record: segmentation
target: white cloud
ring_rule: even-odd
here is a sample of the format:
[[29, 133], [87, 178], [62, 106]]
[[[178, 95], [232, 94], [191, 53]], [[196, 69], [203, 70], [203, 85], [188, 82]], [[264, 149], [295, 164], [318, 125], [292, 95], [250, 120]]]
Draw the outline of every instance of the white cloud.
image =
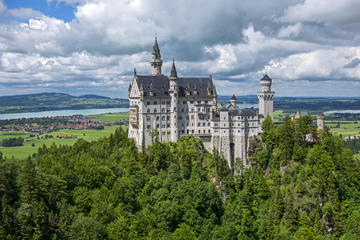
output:
[[329, 80], [333, 79], [358, 81], [360, 78], [360, 66], [358, 65], [351, 68], [346, 67], [352, 60], [360, 57], [360, 47], [339, 47], [337, 48], [317, 50], [306, 53], [293, 54], [287, 57], [270, 61], [261, 72], [267, 72], [275, 78], [286, 80], [299, 80], [303, 79], [314, 80]]
[[[163, 72], [168, 75], [171, 65], [170, 60], [175, 57], [179, 76], [196, 76], [213, 74], [219, 87], [225, 95], [236, 89], [247, 94], [254, 93], [258, 86], [258, 78], [263, 71], [267, 71], [277, 79], [288, 82], [289, 86], [306, 89], [313, 86], [318, 80], [350, 78], [354, 81], [360, 79], [357, 48], [360, 44], [360, 35], [357, 30], [360, 23], [358, 15], [359, 1], [351, 0], [334, 1], [326, 0], [293, 0], [290, 5], [289, 0], [270, 1], [230, 0], [225, 3], [217, 0], [174, 0], [47, 0], [66, 3], [74, 7], [75, 18], [69, 23], [30, 9], [9, 9], [0, 1], [0, 30], [0, 92], [19, 86], [38, 91], [40, 89], [70, 91], [104, 91], [103, 95], [125, 96], [133, 67], [137, 68], [139, 74], [148, 74], [150, 70], [151, 47], [153, 43], [154, 34], [157, 33], [164, 62]], [[284, 85], [278, 85], [279, 90], [284, 91]]]
[[337, 1], [323, 0], [306, 0], [302, 3], [300, 3], [293, 6], [289, 6], [284, 12], [284, 16], [280, 18], [282, 21], [295, 22], [301, 21], [304, 22], [327, 22], [348, 23], [359, 22], [360, 1], [356, 0], [341, 0]]
[[[15, 9], [9, 9], [8, 11], [10, 15], [18, 19], [24, 19], [35, 18], [39, 18], [43, 16], [43, 15], [41, 12], [33, 10], [34, 9], [26, 8], [19, 8]], [[0, 11], [1, 13], [1, 9]]]
[[302, 25], [301, 23], [297, 23], [293, 25], [289, 25], [285, 27], [281, 27], [278, 33], [278, 37], [281, 38], [295, 37], [298, 36], [301, 30]]
[[6, 10], [7, 9], [2, 0], [0, 0], [0, 13], [4, 13]]

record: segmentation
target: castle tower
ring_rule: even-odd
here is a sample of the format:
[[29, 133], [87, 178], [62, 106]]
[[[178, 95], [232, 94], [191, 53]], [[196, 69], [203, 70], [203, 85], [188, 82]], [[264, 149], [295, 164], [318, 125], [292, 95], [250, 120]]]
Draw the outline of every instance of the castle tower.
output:
[[178, 118], [177, 114], [178, 108], [178, 84], [177, 79], [178, 81], [177, 73], [175, 65], [174, 60], [173, 61], [170, 78], [169, 79], [169, 83], [170, 87], [169, 91], [171, 98], [171, 115], [170, 119], [171, 133], [171, 141], [176, 142], [178, 139], [179, 134], [178, 127]]
[[236, 106], [237, 100], [235, 96], [236, 95], [233, 95], [230, 100], [230, 104], [232, 105], [235, 110], [236, 108]]
[[162, 60], [161, 58], [160, 51], [157, 40], [157, 37], [155, 37], [155, 42], [153, 47], [152, 58], [150, 62], [152, 68], [152, 72], [151, 75], [153, 76], [157, 76], [161, 75]]
[[269, 76], [265, 74], [261, 80], [261, 91], [257, 93], [257, 94], [259, 101], [259, 114], [262, 114], [265, 119], [267, 115], [271, 116], [272, 119], [273, 117], [273, 99], [275, 94], [276, 93], [271, 91], [272, 80]]
[[325, 128], [324, 114], [323, 113], [321, 114], [317, 117], [317, 129], [320, 130], [324, 130]]

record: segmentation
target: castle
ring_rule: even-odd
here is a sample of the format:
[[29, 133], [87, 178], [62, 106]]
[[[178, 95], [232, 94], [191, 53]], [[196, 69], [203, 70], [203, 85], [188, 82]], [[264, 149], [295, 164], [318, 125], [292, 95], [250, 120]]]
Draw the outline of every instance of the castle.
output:
[[211, 152], [215, 149], [224, 156], [229, 166], [233, 167], [235, 158], [240, 158], [245, 166], [249, 164], [247, 154], [250, 137], [258, 135], [261, 131], [261, 123], [267, 115], [273, 117], [273, 100], [275, 93], [271, 90], [272, 80], [267, 74], [261, 80], [261, 91], [257, 93], [259, 101], [259, 111], [253, 108], [241, 109], [237, 107], [236, 97], [233, 95], [228, 106], [218, 106], [216, 89], [213, 82], [212, 75], [204, 78], [188, 78], [178, 77], [174, 61], [173, 61], [170, 78], [161, 73], [162, 61], [157, 39], [155, 37], [151, 61], [151, 75], [138, 75], [134, 69], [134, 75], [128, 90], [130, 106], [130, 115], [128, 137], [134, 139], [139, 148], [151, 145], [153, 140], [154, 131], [157, 131], [159, 141], [164, 142], [171, 141], [176, 142], [180, 137], [190, 135], [201, 138], [206, 149]]

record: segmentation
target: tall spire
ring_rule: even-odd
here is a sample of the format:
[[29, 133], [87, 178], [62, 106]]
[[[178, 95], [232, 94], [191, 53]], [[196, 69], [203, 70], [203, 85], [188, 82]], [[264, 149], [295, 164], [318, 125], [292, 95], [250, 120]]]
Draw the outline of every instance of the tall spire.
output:
[[161, 74], [161, 70], [162, 62], [161, 58], [160, 51], [157, 40], [157, 36], [155, 36], [155, 42], [153, 48], [152, 57], [150, 62], [152, 69], [151, 74], [152, 72], [152, 76], [160, 76]]
[[174, 61], [174, 58], [173, 61], [171, 72], [170, 78], [177, 78], [177, 73]]
[[155, 59], [161, 59], [160, 49], [159, 48], [157, 40], [157, 36], [155, 36], [155, 42], [153, 47], [153, 51], [152, 53], [155, 57]]

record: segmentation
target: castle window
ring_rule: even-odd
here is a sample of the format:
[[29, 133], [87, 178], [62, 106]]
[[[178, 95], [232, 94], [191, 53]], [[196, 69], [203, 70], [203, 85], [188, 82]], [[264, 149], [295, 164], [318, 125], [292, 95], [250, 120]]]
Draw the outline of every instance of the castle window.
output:
[[150, 121], [150, 116], [147, 116], [146, 120], [147, 118], [147, 121]]
[[184, 109], [181, 109], [181, 112], [184, 112]]
[[189, 130], [187, 130], [187, 134], [189, 134]]
[[191, 117], [192, 121], [194, 119], [194, 115], [192, 115]]
[[198, 126], [201, 126], [201, 123], [198, 123]]
[[167, 128], [171, 127], [170, 126], [170, 124], [167, 124]]
[[147, 105], [151, 105], [151, 102], [149, 101], [147, 101]]
[[186, 116], [186, 119], [189, 120], [189, 116]]
[[165, 112], [165, 108], [162, 108], [161, 111], [163, 114]]
[[198, 130], [199, 135], [200, 134], [200, 130]]
[[166, 104], [170, 104], [170, 101], [167, 101]]
[[165, 121], [165, 116], [162, 116], [162, 121]]
[[165, 102], [163, 101], [161, 101], [161, 104], [165, 104]]
[[182, 134], [186, 133], [183, 131], [185, 130], [180, 131], [182, 132]]
[[170, 116], [165, 117], [168, 119], [166, 120], [170, 120]]
[[186, 101], [183, 101], [183, 104], [186, 104]]
[[192, 133], [194, 133], [194, 130], [192, 130]]
[[208, 126], [210, 126], [210, 122], [208, 122]]
[[208, 101], [205, 101], [206, 104], [208, 104]]
[[162, 128], [165, 128], [165, 124], [162, 124]]
[[147, 109], [147, 113], [150, 113], [150, 109]]
[[178, 119], [181, 120], [182, 120], [182, 116], [179, 116]]
[[158, 121], [159, 120], [159, 116], [156, 116], [156, 120]]
[[205, 122], [203, 122], [203, 126], [205, 126]]
[[211, 133], [211, 130], [209, 128], [208, 133]]
[[157, 105], [157, 101], [154, 101], [154, 105]]
[[157, 109], [154, 109], [154, 113], [157, 113]]
[[159, 128], [159, 124], [156, 124], [156, 128]]
[[205, 133], [205, 130], [203, 130], [203, 133]]

